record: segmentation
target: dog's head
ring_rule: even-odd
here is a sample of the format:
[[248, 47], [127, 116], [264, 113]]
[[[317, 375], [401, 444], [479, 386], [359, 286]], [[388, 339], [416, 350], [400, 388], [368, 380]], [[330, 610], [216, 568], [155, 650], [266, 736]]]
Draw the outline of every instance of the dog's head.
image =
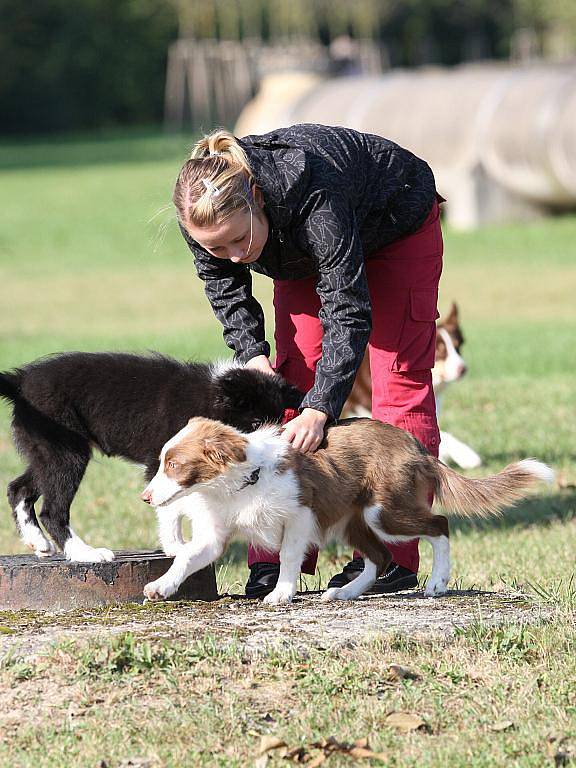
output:
[[447, 317], [440, 320], [437, 327], [435, 365], [432, 373], [434, 388], [437, 393], [449, 384], [458, 380], [464, 376], [467, 370], [465, 362], [460, 353], [461, 348], [464, 343], [464, 339], [460, 325], [457, 305], [453, 302]]
[[247, 441], [237, 430], [218, 421], [197, 417], [189, 420], [188, 424], [164, 445], [161, 452], [159, 469], [142, 494], [142, 499], [155, 507], [162, 506], [189, 494], [197, 485], [209, 482], [225, 472], [231, 465], [245, 462]]
[[265, 424], [280, 423], [286, 408], [298, 408], [304, 395], [278, 375], [270, 375], [257, 370], [245, 368], [232, 368], [221, 374], [215, 382], [215, 416], [221, 421], [231, 425], [244, 432], [250, 432]]

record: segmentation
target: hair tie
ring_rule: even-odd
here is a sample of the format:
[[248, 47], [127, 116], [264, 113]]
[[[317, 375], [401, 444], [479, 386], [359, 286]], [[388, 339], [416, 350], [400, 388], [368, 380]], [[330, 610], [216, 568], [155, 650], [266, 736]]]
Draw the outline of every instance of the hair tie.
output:
[[224, 155], [224, 153], [223, 152], [215, 151], [209, 151], [209, 156], [212, 157], [219, 157]]
[[207, 178], [203, 178], [202, 181], [207, 191], [209, 191], [211, 196], [217, 196], [220, 194], [220, 190], [211, 180]]

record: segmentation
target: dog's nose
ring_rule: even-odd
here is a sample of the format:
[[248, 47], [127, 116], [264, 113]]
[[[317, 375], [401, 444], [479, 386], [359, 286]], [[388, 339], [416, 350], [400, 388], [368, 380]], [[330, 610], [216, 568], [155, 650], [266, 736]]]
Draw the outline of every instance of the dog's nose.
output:
[[467, 370], [468, 370], [466, 365], [463, 364], [459, 366], [458, 372], [458, 376], [460, 377], [464, 376], [467, 372]]
[[152, 491], [146, 489], [141, 495], [142, 500], [147, 503], [150, 504], [152, 503]]

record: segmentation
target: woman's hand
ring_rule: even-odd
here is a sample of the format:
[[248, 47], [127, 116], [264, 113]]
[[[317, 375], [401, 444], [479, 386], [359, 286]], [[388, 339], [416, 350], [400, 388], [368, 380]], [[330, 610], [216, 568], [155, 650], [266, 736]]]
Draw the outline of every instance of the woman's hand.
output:
[[247, 368], [255, 369], [270, 375], [275, 375], [276, 372], [273, 369], [267, 356], [263, 355], [259, 355], [255, 357], [250, 359], [245, 365], [246, 369]]
[[284, 425], [282, 434], [287, 440], [291, 442], [293, 447], [303, 453], [313, 452], [318, 448], [324, 437], [324, 429], [327, 419], [327, 414], [311, 408], [304, 408], [301, 414]]

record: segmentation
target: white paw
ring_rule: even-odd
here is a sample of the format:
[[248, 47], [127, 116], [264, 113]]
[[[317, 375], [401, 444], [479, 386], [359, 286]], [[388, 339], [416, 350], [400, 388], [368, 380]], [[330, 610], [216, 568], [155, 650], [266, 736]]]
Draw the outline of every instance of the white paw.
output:
[[321, 601], [326, 602], [334, 601], [338, 599], [338, 594], [341, 588], [330, 588], [323, 593], [321, 597]]
[[290, 587], [277, 587], [263, 599], [263, 603], [270, 605], [283, 605], [291, 603], [293, 599], [294, 593], [293, 589]]
[[348, 592], [343, 588], [331, 588], [323, 594], [321, 599], [326, 602], [333, 601], [341, 601], [354, 600], [359, 596], [357, 594]]
[[46, 557], [56, 553], [56, 548], [54, 544], [46, 538], [38, 528], [29, 525], [29, 529], [23, 539], [23, 543], [36, 554], [39, 558]]
[[156, 601], [163, 600], [173, 594], [175, 590], [171, 590], [167, 584], [160, 579], [149, 583], [145, 586], [143, 591], [146, 598], [151, 601]]
[[72, 562], [88, 562], [97, 563], [114, 561], [115, 557], [114, 552], [106, 548], [97, 548], [87, 547], [82, 549], [77, 549], [67, 558]]
[[41, 548], [36, 548], [35, 553], [38, 558], [44, 558], [52, 556], [54, 554], [56, 554], [57, 550], [53, 543], [46, 540], [42, 545]]
[[447, 578], [437, 578], [433, 580], [430, 579], [427, 584], [424, 593], [424, 597], [433, 597], [440, 596], [446, 593], [447, 589]]

